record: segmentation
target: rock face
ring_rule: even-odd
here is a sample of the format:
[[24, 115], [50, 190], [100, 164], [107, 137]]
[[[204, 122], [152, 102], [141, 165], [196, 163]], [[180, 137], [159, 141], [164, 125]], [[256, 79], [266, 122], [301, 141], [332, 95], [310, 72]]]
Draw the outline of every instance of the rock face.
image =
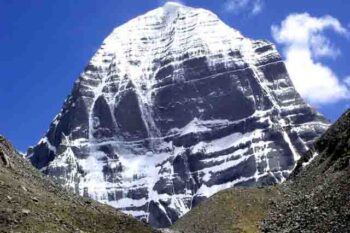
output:
[[76, 192], [121, 209], [125, 212], [146, 220], [156, 227], [162, 227], [170, 225], [203, 199], [223, 189], [235, 186], [251, 186], [266, 185], [281, 182], [287, 177], [299, 157], [317, 137], [329, 127], [327, 121], [304, 102], [294, 88], [283, 62], [274, 45], [267, 41], [253, 40], [244, 37], [237, 31], [227, 26], [208, 10], [191, 8], [174, 3], [168, 4], [134, 19], [114, 30], [103, 43], [75, 84], [72, 93], [65, 102], [61, 111], [51, 124], [47, 133], [28, 155], [32, 163], [42, 171]]

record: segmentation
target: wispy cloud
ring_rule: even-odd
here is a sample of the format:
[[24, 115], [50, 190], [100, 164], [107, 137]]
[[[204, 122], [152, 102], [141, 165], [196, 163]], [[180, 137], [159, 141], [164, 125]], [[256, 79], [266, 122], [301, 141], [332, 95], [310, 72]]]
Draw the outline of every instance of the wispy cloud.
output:
[[226, 1], [224, 4], [224, 10], [227, 12], [234, 13], [232, 14], [248, 13], [252, 15], [256, 15], [260, 13], [262, 11], [264, 4], [263, 0], [226, 0]]
[[178, 4], [185, 5], [185, 1], [181, 0], [158, 0], [158, 4], [161, 6], [166, 4], [170, 4], [173, 3]]
[[331, 16], [318, 17], [313, 17], [306, 13], [300, 14], [290, 14], [279, 26], [275, 25], [272, 26], [272, 34], [274, 39], [283, 46], [283, 52], [286, 58], [286, 66], [293, 82], [296, 88], [301, 95], [311, 103], [317, 105], [331, 103], [350, 98], [350, 86], [346, 85], [347, 81], [342, 81], [335, 73], [332, 69], [319, 60], [322, 58], [335, 58], [340, 55], [341, 51], [334, 45], [329, 37], [325, 33], [325, 31], [333, 31], [335, 34], [346, 37], [350, 34], [345, 27], [343, 27], [339, 20]]
[[345, 78], [344, 81], [349, 87], [350, 89], [350, 76], [349, 76]]

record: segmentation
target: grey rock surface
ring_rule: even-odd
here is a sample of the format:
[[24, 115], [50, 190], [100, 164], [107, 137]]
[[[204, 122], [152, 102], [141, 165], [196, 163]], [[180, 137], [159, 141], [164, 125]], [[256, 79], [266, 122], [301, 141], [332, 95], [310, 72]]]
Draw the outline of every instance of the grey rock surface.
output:
[[258, 186], [278, 183], [286, 179], [300, 155], [307, 151], [310, 144], [328, 128], [328, 121], [304, 102], [293, 86], [283, 62], [274, 45], [268, 41], [245, 38], [240, 32], [225, 25], [216, 15], [206, 10], [187, 7], [173, 3], [168, 4], [136, 18], [117, 28], [108, 36], [74, 85], [72, 92], [65, 102], [61, 111], [51, 124], [47, 133], [29, 153], [28, 157], [34, 166], [75, 192], [121, 209], [126, 213], [147, 221], [154, 227], [169, 226], [205, 198], [221, 190], [236, 186]]

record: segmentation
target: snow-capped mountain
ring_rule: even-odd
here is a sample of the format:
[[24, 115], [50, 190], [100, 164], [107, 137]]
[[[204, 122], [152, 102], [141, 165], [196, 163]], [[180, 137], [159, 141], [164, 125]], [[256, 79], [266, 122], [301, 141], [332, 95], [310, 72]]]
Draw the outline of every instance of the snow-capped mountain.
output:
[[34, 165], [63, 185], [79, 193], [121, 209], [125, 212], [146, 220], [156, 227], [168, 226], [188, 211], [201, 200], [223, 189], [235, 186], [252, 186], [272, 184], [283, 181], [294, 167], [295, 162], [314, 140], [328, 128], [328, 122], [304, 102], [296, 91], [288, 75], [284, 64], [274, 45], [267, 41], [247, 39], [238, 31], [229, 27], [210, 11], [188, 7], [175, 3], [168, 3], [164, 6], [138, 17], [115, 29], [105, 40], [75, 84], [72, 92], [46, 134], [27, 156]]

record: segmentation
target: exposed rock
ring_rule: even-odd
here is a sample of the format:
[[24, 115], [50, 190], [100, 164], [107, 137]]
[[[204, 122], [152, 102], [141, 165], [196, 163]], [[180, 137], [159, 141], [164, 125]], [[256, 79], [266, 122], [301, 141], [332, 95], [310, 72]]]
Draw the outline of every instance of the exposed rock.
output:
[[30, 213], [30, 210], [26, 209], [22, 209], [21, 213], [22, 211], [22, 214], [27, 215], [31, 214]]
[[4, 148], [0, 148], [0, 157], [1, 161], [3, 164], [3, 166], [8, 167], [10, 167], [10, 162], [6, 153], [6, 151], [5, 146]]
[[51, 124], [47, 133], [29, 153], [28, 158], [39, 169], [62, 185], [80, 194], [121, 209], [126, 213], [148, 221], [155, 227], [169, 226], [204, 199], [223, 189], [235, 186], [262, 186], [278, 183], [286, 179], [299, 156], [307, 151], [309, 145], [327, 129], [328, 123], [323, 117], [307, 105], [296, 91], [288, 75], [284, 64], [274, 45], [268, 41], [245, 38], [240, 32], [227, 26], [213, 13], [203, 9], [197, 9], [169, 3], [115, 29], [103, 43], [75, 84], [72, 93], [65, 102], [61, 111]]

